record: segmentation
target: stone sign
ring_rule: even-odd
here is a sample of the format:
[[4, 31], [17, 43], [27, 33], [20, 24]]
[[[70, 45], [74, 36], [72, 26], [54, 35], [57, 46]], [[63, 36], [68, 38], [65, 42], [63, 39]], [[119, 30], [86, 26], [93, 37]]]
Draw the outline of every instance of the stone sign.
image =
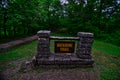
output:
[[75, 46], [75, 42], [62, 41], [55, 41], [55, 53], [74, 53]]
[[[79, 32], [77, 33], [77, 37], [62, 37], [50, 36], [51, 31], [43, 30], [37, 32], [38, 40], [37, 52], [35, 56], [33, 62], [35, 63], [33, 64], [42, 65], [60, 65], [58, 66], [67, 65], [74, 65], [78, 66], [79, 64], [79, 66], [86, 65], [92, 66], [94, 62], [92, 58], [92, 51], [91, 53], [93, 41], [93, 35], [94, 37], [93, 33], [85, 32]], [[53, 53], [50, 51], [50, 41], [52, 40], [58, 40], [56, 41], [55, 41], [55, 45], [52, 46], [55, 46], [55, 53]], [[66, 40], [76, 40], [77, 44], [76, 45], [76, 50], [75, 47], [75, 42], [69, 42]], [[61, 55], [64, 53], [72, 53], [69, 55]], [[60, 55], [56, 54], [57, 53], [61, 53]], [[61, 41], [62, 40], [64, 41]]]

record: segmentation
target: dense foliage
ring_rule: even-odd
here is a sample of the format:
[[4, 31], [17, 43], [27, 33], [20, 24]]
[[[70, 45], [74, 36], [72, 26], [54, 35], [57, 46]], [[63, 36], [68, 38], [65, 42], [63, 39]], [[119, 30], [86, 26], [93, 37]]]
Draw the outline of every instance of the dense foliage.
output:
[[120, 32], [119, 34], [120, 28], [120, 23], [119, 25], [120, 17], [120, 5], [119, 1], [115, 0], [21, 0], [9, 0], [8, 1], [8, 5], [5, 7], [6, 6], [2, 3], [8, 0], [5, 0], [2, 0], [1, 4], [0, 5], [0, 38], [7, 38], [23, 36], [27, 35], [25, 36], [36, 34], [37, 31], [41, 29], [47, 29], [53, 31], [53, 32], [58, 31], [62, 33], [69, 34], [74, 36], [79, 31], [88, 32], [92, 32], [95, 34], [95, 38], [104, 40], [120, 46]]

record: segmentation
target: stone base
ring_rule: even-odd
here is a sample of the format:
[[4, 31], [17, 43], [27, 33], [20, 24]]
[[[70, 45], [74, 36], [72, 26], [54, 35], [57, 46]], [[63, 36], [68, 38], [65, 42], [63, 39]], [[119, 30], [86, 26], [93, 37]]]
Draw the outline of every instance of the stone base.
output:
[[76, 57], [78, 56], [72, 55], [55, 55], [51, 54], [49, 58], [41, 58], [37, 59], [37, 58], [33, 60], [33, 64], [37, 66], [46, 67], [44, 66], [49, 67], [53, 66], [60, 67], [92, 67], [94, 62], [93, 60], [89, 59], [81, 59]]

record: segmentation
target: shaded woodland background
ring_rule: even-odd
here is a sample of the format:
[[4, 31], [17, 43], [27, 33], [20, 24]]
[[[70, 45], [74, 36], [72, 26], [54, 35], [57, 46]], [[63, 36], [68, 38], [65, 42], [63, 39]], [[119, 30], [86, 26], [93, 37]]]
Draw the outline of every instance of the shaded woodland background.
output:
[[18, 37], [24, 37], [36, 34], [37, 31], [42, 29], [45, 30], [50, 30], [53, 32], [58, 32], [63, 34], [67, 34], [72, 36], [76, 36], [76, 33], [79, 32], [91, 32], [95, 34], [95, 38], [101, 40], [120, 46], [120, 1], [116, 0], [1, 0], [0, 3], [0, 42], [4, 42], [6, 38], [6, 40], [7, 40]]

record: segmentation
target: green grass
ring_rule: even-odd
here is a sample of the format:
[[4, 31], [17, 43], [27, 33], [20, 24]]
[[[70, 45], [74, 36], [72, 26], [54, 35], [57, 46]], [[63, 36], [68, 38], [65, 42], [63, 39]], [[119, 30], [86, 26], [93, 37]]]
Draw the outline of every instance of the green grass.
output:
[[120, 47], [118, 47], [114, 45], [106, 43], [99, 41], [95, 41], [93, 45], [93, 50], [92, 48], [93, 52], [93, 57], [95, 61], [95, 63], [99, 69], [101, 73], [101, 74], [100, 77], [101, 75], [101, 80], [120, 80]]
[[33, 57], [33, 56], [36, 52], [37, 41], [34, 41], [29, 44], [23, 45], [19, 47], [14, 48], [10, 50], [7, 52], [0, 54], [0, 64], [3, 63], [10, 61], [17, 60], [21, 58], [25, 58], [23, 57], [28, 58]]
[[99, 51], [110, 54], [120, 57], [120, 47], [110, 44], [99, 41], [94, 41], [93, 48]]
[[[95, 65], [94, 70], [99, 70], [101, 74], [101, 76], [100, 74], [101, 80], [120, 80], [120, 47], [115, 46], [111, 44], [105, 43], [100, 41], [96, 41], [95, 39], [93, 46], [92, 52], [93, 58], [95, 62]], [[14, 61], [22, 58], [29, 59], [30, 59], [35, 55], [37, 47], [37, 41], [34, 41], [28, 44], [23, 45], [19, 47], [14, 48], [10, 50], [7, 52], [0, 54], [0, 65], [6, 64], [8, 62]], [[0, 66], [0, 70], [4, 70], [4, 66]], [[53, 48], [55, 47], [51, 46], [51, 50], [53, 51], [54, 50]], [[13, 67], [13, 65], [11, 65], [7, 68], [12, 67]], [[51, 41], [51, 43], [52, 45], [54, 41]]]

